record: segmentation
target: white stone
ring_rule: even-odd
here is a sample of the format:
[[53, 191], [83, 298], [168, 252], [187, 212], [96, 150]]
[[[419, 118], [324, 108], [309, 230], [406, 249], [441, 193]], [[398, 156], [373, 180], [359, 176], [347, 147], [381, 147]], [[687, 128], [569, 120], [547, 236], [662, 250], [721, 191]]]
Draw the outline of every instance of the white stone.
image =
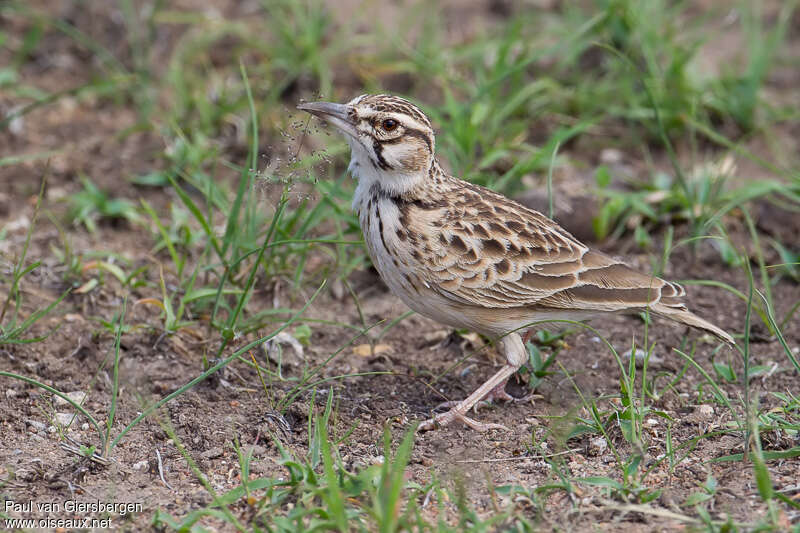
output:
[[620, 163], [623, 159], [623, 154], [620, 150], [613, 148], [606, 148], [601, 151], [600, 159], [603, 164], [616, 164]]
[[694, 412], [700, 420], [707, 420], [711, 419], [714, 415], [714, 410], [712, 406], [708, 404], [703, 404], [695, 407]]
[[[647, 356], [647, 352], [639, 348], [636, 348], [634, 353], [630, 348], [622, 354], [623, 360], [629, 361], [632, 355], [636, 356], [635, 357], [637, 367], [642, 367]], [[663, 362], [663, 359], [659, 357], [654, 354], [651, 354], [648, 360], [648, 364], [659, 364]]]
[[[69, 399], [78, 404], [82, 405], [86, 398], [86, 393], [82, 391], [74, 391], [65, 394]], [[54, 401], [57, 406], [66, 406], [71, 404], [67, 400], [59, 396], [55, 396]]]
[[43, 423], [35, 420], [29, 419], [27, 419], [26, 422], [27, 425], [33, 428], [37, 431], [45, 431], [47, 426]]
[[589, 454], [593, 456], [598, 456], [602, 454], [607, 448], [608, 444], [605, 438], [601, 437], [595, 437], [590, 440], [589, 447]]
[[[75, 416], [74, 413], [55, 413], [54, 419], [58, 424], [65, 427], [71, 424], [75, 425], [79, 421], [79, 416]], [[74, 416], [74, 421], [72, 420]]]

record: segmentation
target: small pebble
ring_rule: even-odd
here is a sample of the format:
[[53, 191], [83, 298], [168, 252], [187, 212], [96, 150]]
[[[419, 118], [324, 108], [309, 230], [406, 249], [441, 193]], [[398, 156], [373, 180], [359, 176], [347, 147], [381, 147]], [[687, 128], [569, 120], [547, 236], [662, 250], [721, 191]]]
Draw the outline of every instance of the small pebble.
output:
[[[647, 356], [647, 351], [637, 348], [635, 349], [636, 367], [642, 367], [644, 363]], [[648, 364], [659, 364], [663, 362], [662, 358], [658, 357], [654, 354], [651, 354], [648, 360]], [[622, 354], [623, 359], [629, 362], [633, 351], [629, 349]]]
[[223, 448], [220, 446], [215, 446], [201, 453], [200, 457], [204, 459], [211, 459], [219, 457], [223, 455]]
[[8, 123], [8, 131], [12, 134], [18, 136], [23, 134], [25, 129], [25, 121], [23, 115], [18, 115], [11, 119]]
[[608, 444], [605, 438], [601, 437], [591, 438], [588, 451], [590, 456], [598, 456], [602, 454], [608, 448]]
[[712, 406], [707, 404], [702, 404], [694, 407], [693, 412], [689, 414], [686, 418], [687, 421], [691, 423], [701, 423], [708, 422], [712, 420], [714, 416], [714, 410]]
[[[78, 404], [82, 405], [86, 398], [86, 393], [82, 391], [75, 391], [67, 393], [66, 392], [66, 396], [70, 398], [74, 402]], [[67, 400], [59, 396], [54, 396], [54, 401], [55, 405], [60, 406], [65, 406], [70, 405]]]
[[30, 419], [26, 419], [26, 424], [32, 428], [37, 431], [45, 431], [47, 426], [43, 423], [35, 420]]
[[712, 418], [714, 415], [714, 410], [712, 406], [708, 404], [703, 404], [695, 407], [695, 412], [701, 417], [708, 419]]
[[604, 164], [616, 164], [620, 163], [623, 159], [623, 154], [620, 150], [613, 148], [606, 148], [601, 150], [600, 157], [600, 161]]
[[[78, 421], [79, 416], [76, 416], [72, 413], [55, 413], [54, 419], [59, 425], [66, 426], [72, 424]], [[75, 419], [73, 422], [73, 417]]]

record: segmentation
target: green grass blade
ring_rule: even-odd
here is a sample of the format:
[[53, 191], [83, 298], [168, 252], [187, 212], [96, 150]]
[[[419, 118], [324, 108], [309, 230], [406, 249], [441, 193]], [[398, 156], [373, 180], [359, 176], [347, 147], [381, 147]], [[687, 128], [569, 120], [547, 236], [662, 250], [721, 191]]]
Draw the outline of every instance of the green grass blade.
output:
[[328, 432], [328, 425], [333, 399], [333, 389], [330, 389], [323, 416], [317, 420], [316, 427], [320, 444], [325, 478], [326, 478], [327, 486], [323, 493], [323, 498], [327, 506], [327, 514], [332, 518], [337, 529], [344, 533], [348, 531], [347, 519], [344, 502], [344, 498], [337, 474], [334, 468], [334, 459], [330, 444]]
[[[122, 333], [124, 328], [124, 322], [127, 306], [127, 295], [123, 300], [122, 310], [116, 325], [114, 344], [114, 359], [111, 398], [111, 403], [106, 421], [107, 431], [104, 443], [108, 443], [114, 422], [119, 393], [119, 372], [120, 350]], [[103, 455], [107, 456], [109, 450], [104, 448]]]

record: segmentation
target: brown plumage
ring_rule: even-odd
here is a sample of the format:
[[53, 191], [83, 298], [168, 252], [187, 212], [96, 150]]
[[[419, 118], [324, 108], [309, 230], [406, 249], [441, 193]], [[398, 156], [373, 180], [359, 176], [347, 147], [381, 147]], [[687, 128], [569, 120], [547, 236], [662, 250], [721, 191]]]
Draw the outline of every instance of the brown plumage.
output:
[[331, 122], [344, 133], [351, 147], [350, 171], [360, 180], [353, 201], [374, 264], [389, 288], [417, 312], [448, 325], [469, 328], [497, 340], [508, 364], [465, 400], [447, 412], [423, 423], [419, 429], [429, 429], [459, 419], [480, 431], [501, 425], [480, 423], [466, 417], [467, 411], [482, 398], [510, 398], [503, 390], [506, 381], [527, 359], [520, 333], [534, 322], [559, 319], [582, 320], [599, 314], [647, 311], [712, 333], [732, 345], [731, 335], [689, 311], [681, 301], [686, 292], [681, 286], [654, 276], [642, 274], [600, 252], [592, 251], [549, 218], [492, 191], [446, 174], [434, 158], [435, 137], [429, 121], [418, 107], [401, 98], [385, 95], [364, 95], [344, 105], [321, 102], [298, 106]]

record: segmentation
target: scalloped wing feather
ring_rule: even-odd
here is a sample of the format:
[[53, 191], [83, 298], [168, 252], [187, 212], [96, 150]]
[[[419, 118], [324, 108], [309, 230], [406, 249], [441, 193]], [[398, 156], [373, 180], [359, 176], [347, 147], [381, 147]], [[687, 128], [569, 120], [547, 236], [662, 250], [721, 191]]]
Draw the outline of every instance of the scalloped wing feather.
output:
[[675, 310], [685, 310], [679, 299], [685, 294], [682, 287], [656, 277], [644, 275], [605, 255], [590, 250], [555, 223], [543, 215], [484, 188], [466, 184], [463, 189], [453, 192], [451, 201], [438, 203], [417, 201], [409, 204], [401, 215], [401, 226], [409, 238], [430, 233], [430, 228], [436, 228], [437, 238], [428, 240], [420, 253], [413, 254], [431, 289], [452, 301], [465, 305], [487, 308], [544, 308], [586, 311], [624, 311], [660, 304]]

